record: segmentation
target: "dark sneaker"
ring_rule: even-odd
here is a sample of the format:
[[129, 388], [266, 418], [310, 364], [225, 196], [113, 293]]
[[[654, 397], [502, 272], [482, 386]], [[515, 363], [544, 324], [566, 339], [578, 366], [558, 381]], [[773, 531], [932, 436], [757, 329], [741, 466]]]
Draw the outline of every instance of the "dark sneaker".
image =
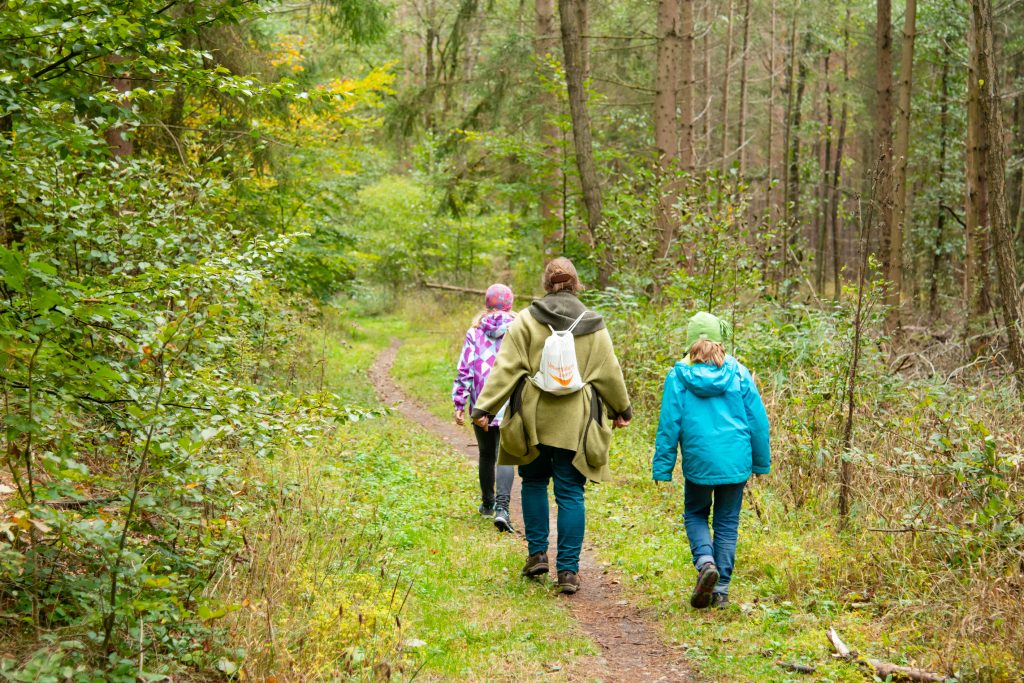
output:
[[479, 514], [483, 516], [490, 517], [494, 515], [495, 511], [494, 506], [492, 505], [481, 504], [478, 509]]
[[495, 511], [494, 520], [494, 524], [497, 529], [502, 532], [512, 532], [513, 528], [511, 524], [508, 510], [499, 506]]
[[539, 552], [530, 555], [522, 571], [522, 575], [528, 577], [534, 577], [548, 573], [549, 569], [548, 560], [546, 552]]
[[699, 609], [707, 608], [711, 603], [713, 590], [719, 579], [719, 572], [716, 566], [712, 562], [707, 562], [701, 567], [694, 590], [691, 596], [690, 603], [692, 607]]
[[575, 594], [580, 588], [581, 582], [577, 573], [572, 571], [559, 571], [557, 576], [558, 578], [558, 588], [561, 593], [566, 594]]
[[729, 604], [728, 594], [721, 592], [715, 592], [712, 594], [711, 605], [712, 608], [726, 608]]

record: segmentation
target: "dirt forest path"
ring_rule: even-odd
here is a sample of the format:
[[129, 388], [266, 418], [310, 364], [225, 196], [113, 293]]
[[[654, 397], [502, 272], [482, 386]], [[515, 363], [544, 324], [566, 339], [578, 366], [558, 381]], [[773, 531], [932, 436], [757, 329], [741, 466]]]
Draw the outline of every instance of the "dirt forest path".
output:
[[[626, 599], [614, 574], [602, 568], [593, 550], [585, 545], [582, 553], [580, 573], [583, 584], [579, 594], [559, 597], [583, 630], [600, 647], [601, 655], [584, 658], [582, 665], [568, 670], [570, 680], [599, 680], [605, 683], [622, 682], [696, 681], [680, 649], [668, 646], [659, 639], [655, 627], [643, 613]], [[454, 450], [475, 461], [477, 456], [475, 443], [468, 433], [454, 424], [442, 420], [408, 397], [392, 380], [390, 373], [401, 343], [395, 339], [389, 348], [380, 354], [370, 371], [370, 378], [381, 402], [396, 409], [402, 415], [451, 445]], [[517, 531], [523, 528], [519, 502], [519, 480], [517, 476], [513, 490], [511, 511]], [[551, 527], [553, 534], [556, 527], [553, 519]]]

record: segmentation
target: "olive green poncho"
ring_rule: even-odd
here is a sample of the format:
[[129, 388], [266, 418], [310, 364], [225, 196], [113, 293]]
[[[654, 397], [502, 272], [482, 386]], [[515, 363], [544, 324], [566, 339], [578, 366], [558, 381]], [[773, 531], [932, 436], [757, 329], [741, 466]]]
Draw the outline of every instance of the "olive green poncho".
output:
[[566, 330], [586, 308], [573, 294], [564, 291], [548, 295], [521, 313], [508, 329], [494, 366], [474, 407], [473, 418], [496, 414], [507, 401], [512, 400], [501, 427], [499, 465], [526, 465], [539, 456], [538, 443], [577, 452], [572, 464], [591, 481], [609, 481], [608, 452], [611, 434], [611, 420], [618, 416], [631, 419], [630, 403], [621, 368], [613, 350], [611, 339], [600, 315], [589, 311], [573, 332], [578, 365], [582, 379], [588, 385], [582, 391], [564, 396], [556, 396], [540, 390], [527, 379], [537, 372], [544, 344], [551, 333], [548, 324], [556, 330]]

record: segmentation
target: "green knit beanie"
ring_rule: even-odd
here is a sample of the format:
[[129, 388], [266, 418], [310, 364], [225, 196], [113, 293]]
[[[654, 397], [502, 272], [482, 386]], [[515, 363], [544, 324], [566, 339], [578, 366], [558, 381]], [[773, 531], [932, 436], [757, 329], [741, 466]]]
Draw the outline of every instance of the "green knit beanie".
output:
[[715, 342], [724, 343], [731, 333], [731, 324], [707, 312], [699, 312], [689, 319], [687, 330], [686, 348], [687, 352], [694, 343], [703, 338]]

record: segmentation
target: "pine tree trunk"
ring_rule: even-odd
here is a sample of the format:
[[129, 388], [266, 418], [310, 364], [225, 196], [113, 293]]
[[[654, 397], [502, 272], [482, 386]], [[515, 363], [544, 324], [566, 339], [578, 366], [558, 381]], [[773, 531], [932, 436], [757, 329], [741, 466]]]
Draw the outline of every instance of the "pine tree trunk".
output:
[[820, 217], [816, 236], [815, 277], [816, 286], [819, 293], [823, 293], [825, 282], [825, 262], [828, 231], [829, 204], [828, 199], [831, 187], [831, 172], [832, 138], [834, 125], [830, 71], [831, 51], [827, 49], [823, 59], [823, 77], [825, 81], [825, 97], [826, 113], [824, 131], [824, 153], [821, 162], [820, 205]]
[[582, 36], [578, 22], [581, 15], [585, 16], [585, 9], [579, 8], [588, 0], [559, 0], [559, 10], [564, 64], [574, 145], [584, 204], [587, 212], [587, 225], [590, 239], [599, 249], [599, 283], [602, 288], [609, 286], [612, 271], [610, 245], [604, 244], [601, 238], [602, 202], [594, 157], [591, 124], [587, 106], [586, 78]]
[[681, 36], [678, 75], [677, 98], [679, 114], [679, 163], [682, 169], [690, 172], [694, 171], [694, 98], [695, 92], [694, 59], [694, 0], [679, 0], [680, 12], [680, 20], [679, 31]]
[[777, 19], [776, 0], [771, 0], [770, 15], [769, 58], [769, 84], [768, 107], [767, 138], [765, 195], [767, 203], [765, 215], [770, 221], [773, 216], [774, 199], [775, 159], [774, 155], [775, 145], [775, 98], [776, 90], [775, 86], [777, 66], [776, 57], [776, 26]]
[[876, 141], [875, 194], [878, 206], [877, 211], [879, 226], [880, 253], [882, 261], [882, 271], [887, 278], [892, 275], [891, 254], [891, 242], [894, 219], [891, 187], [893, 144], [893, 118], [892, 73], [893, 69], [891, 11], [891, 0], [877, 0], [876, 13], [876, 104], [875, 119]]
[[739, 89], [739, 114], [736, 146], [739, 156], [739, 174], [741, 178], [745, 176], [747, 164], [746, 135], [746, 130], [748, 111], [748, 82], [749, 60], [750, 55], [749, 44], [751, 9], [751, 0], [746, 0], [744, 4], [743, 17], [742, 56]]
[[982, 123], [980, 105], [980, 51], [975, 30], [968, 29], [967, 128], [966, 159], [967, 191], [965, 197], [966, 247], [964, 274], [964, 298], [968, 311], [981, 315], [987, 314], [991, 309], [988, 238], [989, 234], [989, 180], [985, 161], [988, 141], [981, 132]]
[[710, 116], [713, 100], [713, 94], [711, 70], [711, 44], [710, 39], [713, 25], [712, 16], [712, 4], [709, 0], [704, 5], [703, 50], [703, 79], [704, 103], [702, 116], [703, 122], [704, 145], [703, 154], [709, 155], [712, 148], [712, 126]]
[[668, 254], [676, 232], [676, 220], [673, 207], [676, 195], [674, 178], [678, 145], [676, 134], [678, 123], [676, 113], [679, 59], [681, 50], [680, 41], [680, 8], [677, 0], [659, 0], [657, 22], [656, 92], [653, 117], [656, 149], [658, 155], [659, 169], [662, 176], [656, 216], [659, 237], [656, 257], [663, 260]]
[[830, 201], [830, 223], [833, 275], [833, 298], [839, 302], [842, 293], [841, 270], [841, 244], [839, 238], [839, 219], [838, 211], [841, 199], [840, 185], [842, 176], [842, 166], [846, 136], [848, 112], [847, 95], [849, 91], [850, 78], [849, 59], [851, 6], [847, 0], [843, 28], [843, 93], [835, 157], [832, 175], [832, 187]]
[[992, 23], [993, 15], [991, 0], [970, 0], [971, 14], [970, 30], [974, 35], [979, 93], [978, 102], [981, 143], [979, 147], [985, 150], [983, 162], [988, 174], [989, 206], [992, 244], [995, 255], [1004, 323], [1007, 329], [1009, 355], [1017, 380], [1018, 391], [1024, 396], [1024, 303], [1019, 289], [1015, 249], [1010, 229], [1005, 190], [1005, 172], [1004, 129], [1001, 115], [998, 71], [995, 61]]
[[886, 274], [890, 284], [887, 290], [887, 302], [890, 307], [887, 322], [889, 329], [897, 329], [900, 324], [900, 312], [903, 284], [903, 245], [907, 222], [907, 171], [910, 148], [911, 103], [914, 48], [916, 33], [916, 0], [906, 0], [903, 34], [901, 48], [900, 78], [898, 98], [898, 118], [896, 122], [894, 149], [893, 216], [891, 227], [889, 265], [891, 270]]
[[[545, 162], [549, 170], [542, 184], [539, 200], [543, 226], [543, 243], [545, 254], [552, 256], [559, 251], [558, 246], [562, 242], [559, 188], [561, 184], [559, 141], [560, 132], [553, 118], [558, 102], [555, 94], [542, 85], [537, 92], [537, 109], [541, 116], [540, 136]], [[535, 0], [535, 21], [534, 54], [539, 69], [544, 69], [548, 56], [555, 54], [558, 42], [554, 19], [554, 0]]]
[[723, 175], [728, 168], [728, 159], [729, 155], [728, 144], [729, 137], [728, 132], [729, 121], [730, 79], [733, 46], [734, 0], [728, 0], [728, 7], [724, 63], [722, 81], [721, 120], [722, 131], [720, 141], [720, 165]]
[[937, 319], [941, 313], [938, 302], [938, 286], [942, 257], [942, 246], [944, 242], [946, 215], [943, 199], [943, 187], [945, 180], [948, 139], [948, 126], [949, 96], [948, 79], [950, 55], [949, 42], [947, 39], [943, 53], [940, 77], [940, 115], [939, 122], [940, 150], [936, 185], [940, 189], [936, 209], [936, 223], [934, 241], [932, 247], [932, 259], [929, 280], [929, 310], [933, 319]]

